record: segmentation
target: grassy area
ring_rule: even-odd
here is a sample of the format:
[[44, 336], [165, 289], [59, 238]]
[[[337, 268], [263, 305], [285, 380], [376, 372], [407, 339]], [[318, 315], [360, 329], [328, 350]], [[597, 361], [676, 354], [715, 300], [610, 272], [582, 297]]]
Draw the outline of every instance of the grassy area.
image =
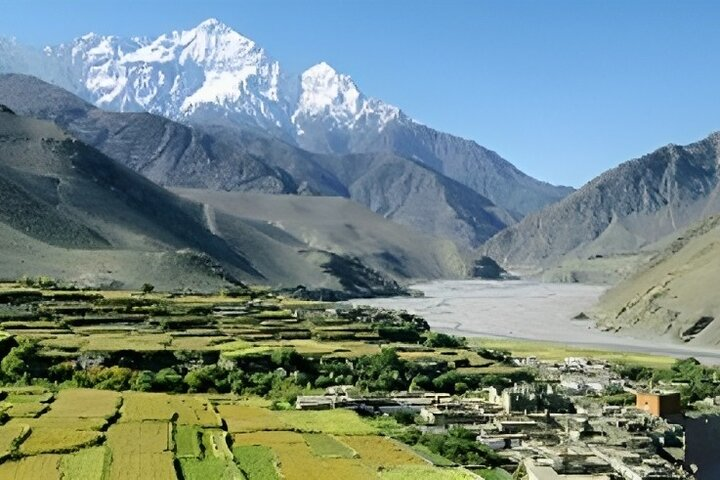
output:
[[411, 447], [417, 454], [429, 461], [433, 463], [433, 465], [446, 467], [455, 465], [453, 462], [431, 451], [424, 445], [421, 444], [417, 444]]
[[474, 480], [476, 477], [466, 470], [460, 469], [439, 469], [427, 466], [402, 466], [384, 470], [380, 474], [381, 480], [406, 480], [410, 479], [415, 480]]
[[476, 472], [485, 480], [513, 480], [513, 476], [505, 470], [498, 468], [493, 469], [483, 469]]
[[193, 425], [177, 425], [175, 435], [176, 457], [181, 458], [198, 458], [202, 453], [200, 443], [202, 431], [200, 427]]
[[337, 410], [314, 411], [281, 411], [275, 412], [278, 418], [292, 429], [297, 431], [309, 433], [322, 433], [340, 435], [372, 435], [377, 433], [377, 430], [359, 417], [356, 413], [348, 410], [336, 409]]
[[204, 431], [202, 434], [203, 452], [202, 456], [195, 458], [180, 458], [180, 463], [184, 479], [189, 480], [203, 480], [207, 479], [228, 480], [240, 480], [244, 477], [233, 460], [233, 455], [228, 449], [225, 439], [224, 432], [210, 431]]
[[474, 346], [489, 349], [510, 351], [517, 356], [536, 356], [539, 360], [560, 361], [567, 357], [583, 357], [619, 363], [632, 364], [654, 368], [668, 368], [677, 360], [672, 357], [630, 352], [614, 351], [580, 347], [576, 347], [548, 342], [520, 340], [477, 338], [469, 338], [469, 343]]
[[64, 478], [75, 480], [95, 480], [103, 478], [105, 472], [110, 460], [110, 452], [107, 447], [101, 446], [81, 450], [74, 454], [63, 456], [60, 467]]
[[276, 465], [277, 461], [273, 452], [268, 446], [243, 445], [235, 447], [233, 451], [235, 457], [235, 461], [249, 480], [278, 480], [280, 479]]
[[316, 456], [334, 458], [352, 458], [355, 456], [355, 452], [342, 443], [337, 440], [333, 437], [325, 434], [313, 434], [309, 433], [303, 435], [306, 442], [310, 447], [312, 451]]

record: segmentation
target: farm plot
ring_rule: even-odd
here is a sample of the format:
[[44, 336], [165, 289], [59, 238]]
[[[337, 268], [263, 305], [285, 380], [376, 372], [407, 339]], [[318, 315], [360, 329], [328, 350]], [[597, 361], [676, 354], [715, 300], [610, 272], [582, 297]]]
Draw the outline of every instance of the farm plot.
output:
[[198, 425], [210, 427], [219, 427], [222, 422], [206, 398], [184, 395], [172, 395], [160, 393], [130, 392], [124, 392], [121, 422], [130, 422], [151, 420], [166, 421], [176, 419], [176, 423], [180, 425]]
[[350, 480], [363, 480], [375, 477], [373, 470], [369, 468], [358, 459], [333, 458], [333, 459], [319, 457], [315, 456], [307, 444], [269, 444], [277, 456], [282, 477], [287, 480], [305, 480], [311, 478], [317, 478], [318, 472], [332, 472], [332, 477]]
[[136, 480], [141, 479], [164, 480], [177, 480], [173, 462], [173, 456], [172, 452], [153, 453], [117, 453], [113, 451], [111, 461], [109, 472], [109, 480]]
[[[288, 431], [262, 431], [253, 433], [237, 434], [233, 436], [236, 450], [253, 446], [263, 448], [269, 448], [272, 452], [272, 456], [260, 450], [239, 450], [237, 460], [243, 470], [247, 472], [250, 480], [254, 478], [249, 472], [255, 471], [258, 479], [272, 479], [276, 477], [257, 475], [258, 471], [267, 473], [272, 471], [271, 467], [276, 465], [282, 479], [289, 480], [306, 480], [310, 478], [317, 478], [318, 472], [332, 472], [333, 478], [342, 478], [346, 480], [363, 480], [376, 477], [373, 467], [364, 464], [361, 459], [353, 458], [336, 458], [322, 457], [315, 454], [302, 434]], [[256, 459], [249, 456], [260, 451], [261, 457]]]
[[118, 423], [110, 427], [107, 433], [107, 445], [111, 448], [110, 480], [132, 480], [140, 478], [151, 478], [155, 480], [175, 480], [176, 476], [173, 463], [174, 457], [172, 451], [172, 430], [170, 422], [150, 421], [144, 422], [132, 422]]
[[377, 433], [377, 430], [363, 421], [356, 413], [348, 410], [336, 409], [337, 410], [314, 411], [282, 411], [274, 412], [281, 421], [289, 426], [290, 429], [308, 433], [322, 433], [338, 435], [371, 435]]
[[0, 464], [0, 478], [5, 479], [24, 479], [61, 480], [60, 462], [63, 456], [52, 454], [29, 456], [15, 461], [8, 461]]
[[20, 446], [20, 453], [27, 455], [34, 455], [42, 453], [62, 453], [71, 452], [87, 446], [96, 445], [102, 441], [104, 434], [96, 431], [79, 431], [70, 429], [53, 427], [40, 427], [32, 427], [30, 435]]
[[115, 415], [120, 404], [121, 399], [121, 395], [117, 392], [105, 390], [85, 389], [69, 389], [59, 391], [56, 399], [52, 404], [50, 409], [44, 417], [57, 418], [100, 418], [109, 419]]
[[4, 425], [0, 426], [0, 460], [1, 460], [10, 455], [17, 445], [29, 434], [30, 430], [29, 425], [18, 423], [10, 425]]
[[440, 469], [435, 467], [414, 465], [415, 466], [404, 466], [387, 469], [383, 469], [380, 473], [381, 480], [405, 480], [409, 479], [418, 480], [472, 480], [478, 478], [466, 470], [460, 469]]
[[327, 458], [353, 458], [357, 455], [353, 450], [333, 437], [325, 434], [319, 434], [309, 433], [303, 435], [304, 439], [311, 449], [314, 455]]
[[276, 413], [268, 409], [250, 405], [226, 404], [217, 405], [218, 412], [226, 422], [229, 433], [237, 433], [261, 431], [284, 430], [289, 429], [287, 425], [279, 418]]
[[277, 463], [277, 459], [272, 449], [266, 446], [256, 445], [244, 445], [236, 446], [233, 450], [235, 460], [248, 480], [280, 480]]
[[64, 428], [69, 430], [82, 431], [100, 431], [108, 421], [103, 418], [84, 418], [62, 417], [50, 417], [47, 415], [43, 415], [37, 418], [15, 418], [10, 420], [6, 425], [24, 424], [33, 429], [37, 427], [46, 428]]
[[101, 446], [81, 450], [73, 454], [63, 456], [60, 467], [64, 479], [81, 480], [93, 480], [102, 479], [106, 466], [110, 460], [110, 452], [107, 447]]
[[199, 458], [203, 452], [200, 444], [202, 433], [202, 428], [192, 425], [178, 425], [175, 430], [175, 435], [176, 457], [180, 459], [185, 458]]
[[196, 457], [186, 457], [179, 460], [184, 479], [189, 480], [202, 480], [206, 479], [229, 480], [245, 480], [245, 477], [235, 463], [233, 453], [229, 450], [227, 442], [227, 433], [220, 430], [207, 430], [202, 433], [202, 453]]
[[35, 418], [39, 416], [47, 410], [49, 406], [45, 403], [34, 402], [12, 403], [7, 402], [3, 405], [7, 406], [6, 412], [10, 418]]
[[407, 447], [385, 437], [364, 435], [362, 436], [349, 436], [339, 437], [337, 438], [357, 452], [362, 462], [376, 470], [382, 468], [384, 469], [396, 466], [408, 466], [415, 465], [428, 466], [427, 462], [409, 450]]
[[172, 450], [172, 430], [170, 422], [149, 421], [144, 422], [118, 423], [110, 427], [107, 433], [107, 443], [113, 453], [113, 457], [116, 453], [134, 455], [160, 453]]

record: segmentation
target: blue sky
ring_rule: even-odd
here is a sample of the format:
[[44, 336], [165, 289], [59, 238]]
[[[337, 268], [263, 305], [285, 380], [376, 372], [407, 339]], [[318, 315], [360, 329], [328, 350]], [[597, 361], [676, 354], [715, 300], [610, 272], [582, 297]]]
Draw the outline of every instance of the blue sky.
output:
[[475, 140], [496, 151], [532, 176], [557, 183], [579, 186], [606, 169], [669, 143], [687, 144], [720, 129], [720, 62], [717, 58], [720, 51], [720, 2], [599, 0], [567, 1], [394, 0], [178, 1], [0, 0], [0, 36], [16, 36], [20, 42], [38, 45], [59, 43], [89, 31], [121, 35], [156, 35], [170, 30], [189, 28], [209, 17], [216, 17], [257, 42], [291, 71], [298, 71], [322, 60], [351, 75], [363, 92], [402, 107], [411, 117], [435, 128]]

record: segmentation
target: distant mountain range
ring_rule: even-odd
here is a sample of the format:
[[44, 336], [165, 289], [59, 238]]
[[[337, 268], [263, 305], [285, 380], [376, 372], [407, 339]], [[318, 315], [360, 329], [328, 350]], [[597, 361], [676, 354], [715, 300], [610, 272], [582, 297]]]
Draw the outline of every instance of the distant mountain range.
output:
[[[437, 131], [413, 121], [397, 107], [364, 95], [350, 78], [322, 62], [297, 75], [287, 72], [258, 45], [217, 20], [210, 19], [189, 30], [172, 32], [154, 39], [144, 38], [123, 39], [118, 37], [89, 34], [62, 45], [33, 50], [10, 40], [0, 41], [0, 72], [31, 74], [61, 87], [106, 110], [129, 112], [146, 111], [191, 125], [232, 127], [261, 134], [313, 153], [337, 155], [383, 153], [397, 156], [424, 166], [462, 184], [507, 212], [509, 217], [518, 217], [537, 210], [562, 198], [573, 190], [566, 187], [556, 187], [529, 177], [495, 153], [473, 142]], [[335, 159], [336, 169], [344, 169], [351, 157]]]
[[695, 222], [720, 211], [720, 133], [714, 133], [705, 139], [686, 146], [668, 145], [640, 158], [629, 161], [604, 173], [561, 201], [527, 217], [518, 223], [498, 233], [482, 247], [483, 252], [505, 265], [516, 270], [528, 270], [552, 267], [570, 259], [586, 260], [621, 254], [634, 254], [644, 249], [654, 250], [653, 244], [679, 232]]
[[[281, 211], [284, 201], [294, 199], [299, 209], [337, 211], [335, 223], [343, 222], [345, 233], [339, 229], [332, 238], [319, 224], [283, 225], [241, 215], [254, 204], [233, 196], [232, 208], [204, 200], [197, 202], [179, 197], [71, 136], [52, 123], [18, 115], [6, 106], [0, 107], [0, 268], [6, 281], [25, 275], [45, 275], [87, 286], [138, 288], [147, 281], [165, 290], [184, 288], [211, 290], [239, 281], [290, 288], [300, 285], [352, 295], [394, 294], [400, 291], [394, 279], [464, 276], [465, 260], [453, 245], [417, 234], [340, 199], [317, 198], [315, 206], [303, 206], [303, 197], [278, 197], [274, 208]], [[353, 232], [369, 230], [362, 240], [355, 239]], [[322, 207], [327, 201], [335, 201], [334, 207]]]
[[281, 141], [247, 130], [218, 126], [190, 127], [153, 114], [106, 112], [57, 87], [27, 75], [0, 75], [0, 101], [21, 114], [53, 121], [78, 138], [162, 186], [209, 189], [223, 191], [250, 191], [268, 193], [313, 194], [348, 197], [393, 221], [436, 236], [449, 238], [466, 248], [478, 245], [516, 218], [473, 190], [419, 163], [391, 153], [333, 155], [313, 154]]

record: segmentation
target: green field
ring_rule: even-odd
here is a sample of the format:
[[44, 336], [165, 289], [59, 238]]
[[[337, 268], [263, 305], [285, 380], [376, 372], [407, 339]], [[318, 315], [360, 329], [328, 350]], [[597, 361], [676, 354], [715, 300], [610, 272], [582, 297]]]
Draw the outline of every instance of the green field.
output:
[[236, 462], [242, 471], [249, 480], [280, 480], [277, 465], [277, 460], [271, 448], [260, 445], [246, 445], [234, 447], [233, 451]]
[[567, 357], [582, 357], [607, 361], [615, 363], [631, 364], [655, 368], [668, 368], [677, 360], [671, 357], [639, 353], [615, 351], [588, 348], [576, 347], [548, 342], [503, 339], [469, 338], [469, 343], [482, 348], [509, 351], [514, 355], [519, 357], [534, 356], [541, 360], [560, 361]]
[[[266, 402], [246, 401], [231, 395], [170, 395], [162, 393], [115, 392], [80, 389], [67, 389], [52, 397], [47, 412], [34, 419], [12, 419], [10, 424], [0, 425], [0, 448], [6, 452], [0, 461], [0, 476], [3, 480], [68, 479], [76, 480], [149, 478], [177, 479], [176, 466], [180, 468], [183, 478], [189, 480], [217, 479], [222, 480], [305, 480], [316, 478], [317, 472], [329, 472], [348, 480], [375, 478], [409, 478], [402, 475], [413, 474], [413, 478], [466, 479], [461, 469], [433, 467], [412, 449], [378, 434], [378, 429], [350, 410], [301, 411], [275, 411], [262, 407]], [[188, 405], [208, 405], [211, 414], [220, 418], [222, 427], [210, 425], [202, 415], [190, 421], [187, 413]], [[93, 430], [98, 421], [108, 421], [103, 417], [111, 417], [106, 431]], [[234, 421], [245, 433], [229, 433], [226, 429]]]
[[304, 439], [311, 449], [314, 455], [321, 457], [336, 458], [352, 458], [357, 454], [348, 447], [331, 436], [326, 434], [319, 434], [309, 433], [303, 435]]

